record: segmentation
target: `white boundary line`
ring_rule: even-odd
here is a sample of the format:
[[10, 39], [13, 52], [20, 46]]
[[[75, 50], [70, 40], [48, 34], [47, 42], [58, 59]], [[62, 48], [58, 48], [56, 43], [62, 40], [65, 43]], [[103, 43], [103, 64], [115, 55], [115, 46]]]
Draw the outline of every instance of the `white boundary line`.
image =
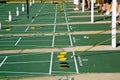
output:
[[73, 44], [71, 35], [69, 34], [70, 43], [73, 48]]
[[[64, 6], [64, 12], [66, 20], [68, 32], [70, 32], [69, 23], [68, 25], [68, 20], [65, 8]], [[73, 46], [71, 35], [69, 33], [69, 37], [71, 46]], [[63, 5], [64, 5], [64, 4], [63, 3]]]
[[3, 64], [23, 64], [36, 63], [49, 63], [51, 61], [29, 61], [25, 62], [7, 62]]
[[[70, 32], [69, 23], [68, 25], [68, 20], [65, 8], [64, 6], [64, 12], [66, 20], [68, 32]], [[73, 46], [71, 35], [69, 33], [69, 37], [71, 46]], [[63, 5], [64, 5], [64, 4], [63, 3]]]
[[[44, 54], [45, 53], [41, 53], [43, 52], [39, 53], [41, 52], [35, 52], [37, 53], [32, 54], [34, 53], [24, 54], [16, 54], [18, 55], [14, 54], [7, 57], [13, 57], [24, 56], [37, 55]], [[44, 52], [46, 53], [45, 54], [49, 54], [48, 52]], [[1, 57], [0, 58], [1, 58], [5, 57], [3, 56]]]
[[35, 19], [32, 19], [31, 23], [33, 23]]
[[27, 26], [27, 29], [26, 27], [25, 32], [27, 32], [29, 28], [29, 26]]
[[8, 56], [6, 56], [0, 64], [0, 67], [3, 65], [6, 60], [7, 60]]
[[[53, 50], [51, 53], [51, 58], [49, 71], [49, 75], [53, 74], [52, 73], [52, 69], [53, 61]], [[55, 13], [54, 26], [54, 34], [56, 31], [56, 23], [57, 11], [57, 3], [56, 5]], [[53, 47], [54, 47], [55, 37], [55, 35], [53, 35], [52, 46]]]
[[[32, 47], [36, 47], [36, 46], [40, 48], [48, 48], [51, 46], [44, 46], [40, 45], [42, 46], [38, 45], [34, 44], [36, 45], [20, 45], [18, 46], [29, 47], [27, 46]], [[65, 46], [63, 47], [71, 46], [69, 45], [56, 45], [56, 46], [61, 47]], [[9, 46], [13, 46], [11, 45], [2, 45], [1, 47]], [[55, 49], [58, 50], [56, 48], [53, 48], [53, 50]], [[37, 52], [39, 51], [34, 51]], [[47, 52], [49, 51], [44, 51]], [[20, 51], [19, 49], [18, 51]], [[24, 52], [26, 52], [25, 50]], [[42, 49], [40, 49], [40, 50], [41, 50]], [[21, 49], [21, 51], [22, 51], [22, 50]], [[30, 51], [31, 51], [31, 50], [30, 49]], [[29, 52], [29, 51], [28, 50], [28, 52]]]
[[[37, 12], [35, 16], [38, 16], [41, 11], [43, 8], [43, 4], [38, 12], [39, 12], [38, 14]], [[31, 22], [32, 24], [35, 20], [35, 18], [31, 20]], [[44, 5], [45, 5], [45, 4], [44, 3]]]
[[[56, 23], [57, 11], [57, 3], [56, 5], [55, 14], [54, 25], [54, 34], [56, 32]], [[54, 47], [55, 37], [55, 35], [53, 34], [52, 47]]]
[[56, 27], [57, 15], [57, 3], [56, 5], [55, 15], [54, 24], [54, 32], [56, 32]]
[[60, 71], [54, 71], [52, 72], [59, 73], [65, 73], [76, 74], [76, 72], [72, 72]]
[[16, 47], [17, 45], [20, 41], [22, 38], [20, 36], [19, 38], [15, 44]]
[[[36, 16], [37, 17], [38, 16], [41, 11], [41, 9], [44, 9], [42, 7], [46, 4], [42, 5], [39, 11], [38, 10], [39, 13], [36, 13], [35, 17]], [[25, 32], [27, 32], [30, 26], [28, 26], [25, 30]], [[32, 23], [36, 20], [34, 19], [32, 19], [31, 22]]]
[[51, 59], [50, 63], [49, 74], [51, 75], [52, 74], [52, 70], [53, 58], [53, 52], [51, 52]]
[[21, 74], [47, 74], [48, 76], [48, 73], [44, 73], [36, 72], [19, 72], [7, 71], [0, 71], [0, 73], [8, 73]]
[[[68, 32], [70, 32], [68, 21], [66, 11], [64, 4], [63, 2], [64, 10], [64, 12], [66, 20]], [[78, 67], [76, 59], [76, 57], [74, 57], [74, 59], [76, 71], [77, 75], [79, 72]], [[70, 33], [69, 35], [70, 43], [73, 48], [73, 44], [72, 39]], [[75, 55], [75, 53], [76, 52], [72, 51], [73, 55]]]
[[[15, 44], [16, 47], [17, 45], [20, 41], [22, 38], [23, 37], [19, 37], [19, 38]], [[25, 32], [27, 32], [29, 28], [29, 25], [25, 30]], [[32, 23], [36, 20], [34, 19], [32, 19], [31, 22]], [[45, 4], [40, 8], [42, 9]], [[41, 11], [40, 9], [39, 12]], [[36, 14], [37, 16], [37, 13]]]
[[[26, 41], [37, 41], [35, 42], [39, 41], [37, 42], [41, 41], [45, 41], [48, 42], [49, 41], [50, 42], [52, 40], [27, 40], [29, 39], [25, 40]], [[64, 40], [65, 40], [65, 39], [64, 38]]]
[[[76, 57], [74, 56], [74, 60], [76, 69], [77, 75], [79, 73], [78, 66], [77, 64]], [[75, 52], [73, 50], [73, 55], [76, 55], [75, 54]]]
[[[66, 20], [66, 21], [68, 32], [70, 32], [69, 25], [68, 24], [68, 20], [67, 15], [65, 11], [66, 11], [64, 6], [64, 12]], [[64, 4], [63, 3], [63, 5], [64, 5]]]
[[55, 37], [55, 35], [53, 35], [52, 46], [53, 47], [54, 47]]

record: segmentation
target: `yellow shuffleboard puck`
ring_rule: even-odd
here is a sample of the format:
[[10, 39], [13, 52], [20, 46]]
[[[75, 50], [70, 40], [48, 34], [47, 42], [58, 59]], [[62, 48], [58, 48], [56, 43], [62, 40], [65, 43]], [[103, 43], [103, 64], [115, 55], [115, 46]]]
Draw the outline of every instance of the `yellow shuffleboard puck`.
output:
[[64, 58], [65, 56], [66, 55], [61, 55], [61, 54], [56, 57], [58, 58]]
[[66, 52], [60, 52], [61, 55], [66, 55], [68, 53]]
[[68, 59], [64, 57], [65, 58], [59, 58], [59, 61], [66, 61]]

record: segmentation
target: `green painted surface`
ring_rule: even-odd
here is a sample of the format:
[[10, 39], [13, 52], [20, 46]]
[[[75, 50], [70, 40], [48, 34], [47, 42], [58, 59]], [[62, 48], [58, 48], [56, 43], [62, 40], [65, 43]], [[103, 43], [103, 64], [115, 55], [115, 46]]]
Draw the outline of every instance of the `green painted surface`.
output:
[[[119, 61], [120, 59], [119, 58], [120, 56], [119, 51], [113, 51], [115, 50], [111, 51], [92, 51], [86, 52], [82, 54], [81, 53], [81, 58], [83, 62], [83, 66], [80, 67], [81, 72], [84, 73], [85, 72], [90, 73], [97, 72], [95, 73], [100, 73], [105, 72], [106, 73], [115, 72], [119, 72], [120, 71], [119, 68], [120, 66]], [[87, 61], [84, 60], [87, 59]]]
[[[8, 56], [7, 60], [4, 63], [1, 68], [0, 75], [0, 76], [4, 78], [5, 77], [18, 77], [22, 76], [23, 77], [34, 76], [38, 76], [49, 75], [50, 63], [51, 57], [51, 53], [27, 53], [23, 54], [8, 54], [0, 55], [0, 62], [2, 62], [6, 55], [7, 56]], [[120, 60], [119, 58], [120, 56], [119, 51], [114, 51], [114, 50], [112, 51], [87, 51], [79, 55], [80, 59], [77, 57], [76, 57], [78, 69], [79, 73], [93, 73], [93, 72], [98, 73], [105, 72], [103, 73], [114, 72], [120, 72], [119, 69], [120, 66], [119, 61]], [[72, 52], [68, 52], [68, 55], [67, 53], [66, 57], [68, 60], [64, 62], [67, 62], [69, 67], [67, 68], [61, 68], [60, 66], [60, 62], [58, 58], [56, 57], [61, 53], [59, 52], [55, 52], [53, 53], [52, 70], [52, 74], [50, 75], [62, 75], [77, 74], [76, 69], [74, 61], [75, 60], [70, 58], [73, 54]], [[74, 52], [77, 53], [81, 53], [79, 52]], [[81, 64], [80, 62], [81, 59]]]
[[[24, 49], [25, 47], [25, 49], [29, 48], [27, 49], [36, 48], [47, 48], [52, 47], [53, 36], [35, 36], [33, 37], [21, 37], [21, 38], [20, 42], [15, 46], [15, 45], [19, 39], [20, 37], [1, 37], [0, 42], [1, 46], [0, 44], [1, 51], [3, 49]], [[73, 47], [74, 46], [94, 46], [99, 44], [100, 45], [111, 45], [111, 35], [109, 34], [93, 34], [83, 35], [79, 34], [81, 35], [72, 35], [71, 39], [72, 38]], [[54, 45], [54, 47], [60, 47], [58, 48], [64, 47], [68, 47], [72, 45], [68, 35], [57, 35], [59, 36], [55, 36]], [[119, 33], [117, 39], [117, 44], [119, 44], [120, 40], [120, 38]]]
[[[86, 10], [85, 14], [80, 11], [73, 11], [74, 6], [73, 3], [64, 3], [65, 9], [66, 7], [65, 12], [60, 12], [57, 5], [47, 3], [43, 4], [41, 3], [37, 3], [34, 5], [30, 7], [30, 19], [26, 19], [26, 11], [24, 12], [21, 11], [21, 3], [15, 3], [1, 4], [0, 2], [0, 22], [5, 26], [2, 26], [2, 30], [0, 30], [0, 34], [30, 34], [40, 34], [39, 36], [18, 36], [20, 37], [12, 36], [1, 36], [0, 39], [0, 49], [3, 50], [7, 50], [12, 49], [10, 50], [25, 49], [46, 48], [52, 48], [52, 46], [53, 36], [44, 36], [43, 33], [54, 33], [54, 29], [55, 29], [55, 33], [60, 33], [64, 32], [67, 33], [70, 29], [70, 32], [93, 31], [100, 31], [102, 32], [107, 30], [111, 30], [111, 23], [97, 24], [72, 24], [57, 25], [57, 23], [62, 24], [62, 23], [66, 23], [66, 21], [71, 22], [90, 22], [90, 17], [85, 17], [87, 16], [85, 15], [90, 16], [90, 12]], [[17, 54], [19, 53], [13, 54], [0, 54], [0, 62], [1, 64], [7, 55], [8, 57], [5, 61], [0, 68], [0, 78], [13, 77], [26, 77], [37, 76], [50, 75], [51, 53], [43, 53], [39, 52], [41, 53], [31, 53]], [[120, 72], [119, 67], [120, 67], [119, 60], [120, 55], [119, 53], [120, 51], [114, 50], [112, 51], [87, 51], [75, 52], [76, 54], [78, 53], [81, 59], [82, 63], [80, 63], [80, 58], [76, 57], [78, 69], [79, 74], [80, 73], [98, 73], [105, 72], [103, 73], [114, 72]], [[71, 35], [71, 41], [70, 39], [70, 35], [66, 34], [62, 35], [58, 34], [59, 35], [55, 35], [54, 46], [54, 47], [59, 49], [63, 51], [62, 47], [71, 47], [73, 42], [73, 46], [94, 46], [99, 44], [100, 45], [111, 45], [111, 34], [102, 34], [98, 33], [96, 34], [89, 34]], [[76, 66], [74, 61], [75, 60], [70, 58], [73, 54], [73, 52], [69, 52], [66, 56], [69, 67], [67, 68], [60, 68], [60, 62], [57, 57], [58, 56], [60, 52], [53, 52], [52, 68], [51, 75], [63, 75], [76, 74]], [[103, 15], [102, 17], [95, 17], [95, 22], [104, 21], [110, 21], [111, 19], [110, 17], [106, 17], [106, 19], [104, 19]], [[5, 22], [8, 18], [8, 12], [10, 11], [12, 12], [13, 20], [12, 22]], [[20, 10], [20, 15], [18, 18], [16, 15], [16, 7], [18, 6]], [[120, 37], [118, 32], [117, 34], [117, 45], [119, 45], [120, 43]], [[27, 24], [37, 24], [41, 26], [27, 26]], [[39, 24], [53, 24], [54, 25], [43, 26]], [[72, 18], [72, 16], [83, 16], [82, 18], [76, 17]], [[19, 43], [15, 46], [15, 45], [20, 38], [21, 37], [21, 39]], [[95, 15], [100, 15], [96, 12], [95, 10]], [[10, 32], [5, 30], [10, 29]], [[13, 26], [6, 26], [8, 25], [15, 25]], [[56, 6], [58, 10], [57, 11], [56, 13]], [[55, 14], [56, 16], [56, 23], [55, 20]], [[18, 26], [20, 25], [26, 25], [24, 26]]]
[[71, 27], [71, 31], [74, 31], [72, 32], [77, 31], [93, 31], [104, 30], [102, 31], [107, 30], [111, 30], [111, 26], [110, 28], [111, 25], [107, 23], [105, 24], [80, 24], [74, 25], [70, 25]]

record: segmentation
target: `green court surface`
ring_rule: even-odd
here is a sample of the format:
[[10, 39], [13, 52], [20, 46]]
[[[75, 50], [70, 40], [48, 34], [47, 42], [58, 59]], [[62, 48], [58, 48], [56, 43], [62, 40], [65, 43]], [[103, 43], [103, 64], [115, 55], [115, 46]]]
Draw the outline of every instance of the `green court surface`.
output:
[[[81, 21], [80, 22], [84, 21], [82, 22], [86, 21], [90, 22], [91, 19], [90, 15], [89, 17], [81, 18], [69, 18], [70, 20], [68, 21], [72, 22], [76, 22], [79, 21], [77, 22]], [[95, 20], [94, 19], [95, 23], [97, 21], [102, 21], [100, 20], [105, 21], [110, 21], [111, 19], [111, 17], [106, 17], [104, 20], [104, 16], [100, 17], [96, 17], [94, 18]]]
[[[59, 75], [66, 75], [84, 73], [114, 73], [120, 72], [119, 66], [120, 67], [119, 61], [120, 59], [120, 50], [103, 50], [89, 51], [89, 48], [93, 48], [97, 46], [111, 46], [111, 17], [100, 15], [100, 13], [97, 13], [97, 9], [96, 8], [94, 13], [95, 15], [94, 19], [95, 19], [94, 23], [89, 23], [91, 22], [90, 15], [90, 11], [85, 11], [84, 14], [81, 10], [79, 11], [73, 11], [74, 5], [73, 3], [69, 2], [61, 4], [63, 5], [64, 10], [61, 12], [59, 7], [58, 4], [44, 3], [36, 3], [29, 7], [30, 15], [29, 13], [30, 18], [28, 19], [27, 20], [26, 7], [24, 12], [22, 12], [22, 4], [26, 5], [24, 4], [26, 3], [6, 3], [4, 4], [0, 3], [0, 21], [2, 25], [2, 27], [0, 31], [0, 52], [1, 50], [0, 57], [0, 79], [3, 78], [9, 77], [11, 78], [40, 76]], [[10, 54], [9, 51], [5, 54], [1, 52], [3, 51], [12, 50], [14, 51], [19, 50], [34, 49], [32, 50], [39, 49], [60, 49], [61, 51], [65, 51], [63, 48], [77, 47], [81, 47], [84, 46], [89, 46], [88, 50], [78, 51], [67, 51], [69, 53], [65, 56], [68, 60], [62, 61], [67, 63], [67, 67], [60, 67], [60, 62], [62, 62], [57, 57], [60, 53], [60, 51], [42, 52], [26, 52], [24, 53], [20, 52], [16, 52]], [[117, 38], [116, 43], [118, 47], [120, 44], [120, 35], [119, 31], [117, 33]], [[9, 22], [8, 19], [9, 14], [8, 16], [9, 11], [11, 11], [13, 21]], [[20, 15], [16, 17], [16, 7], [20, 8], [19, 9]], [[75, 54], [79, 56], [77, 56], [73, 58], [70, 57], [74, 55], [76, 55]], [[118, 25], [116, 30], [120, 29]]]
[[58, 56], [60, 52], [43, 53], [39, 53], [15, 54], [5, 54], [0, 56], [0, 62], [4, 62], [2, 61], [5, 60], [4, 64], [0, 66], [1, 70], [0, 69], [0, 74], [1, 78], [12, 77], [17, 77], [15, 78], [22, 77], [39, 76], [56, 75], [67, 75], [71, 74], [86, 73], [90, 73], [94, 72], [96, 73], [100, 73], [105, 72], [103, 73], [114, 72], [120, 72], [120, 70], [118, 70], [120, 66], [119, 62], [120, 58], [119, 58], [120, 56], [119, 51], [89, 51], [82, 54], [77, 57], [71, 59], [70, 56], [74, 54], [75, 53], [80, 53], [78, 52], [67, 52], [69, 53], [65, 56], [69, 59], [64, 62], [67, 62], [69, 67], [65, 68], [61, 68], [60, 66], [60, 62], [57, 57]]
[[[1, 50], [4, 49], [24, 49], [39, 48], [48, 48], [52, 47], [53, 39], [53, 37], [51, 36], [34, 36], [36, 37], [30, 36], [32, 37], [1, 37], [0, 40], [0, 44]], [[104, 34], [98, 35], [90, 34], [88, 35], [71, 35], [72, 37], [72, 41], [69, 40], [69, 36], [67, 35], [63, 35], [55, 36], [54, 45], [54, 47], [59, 47], [59, 48], [63, 47], [67, 47], [71, 46], [71, 42], [73, 45], [74, 46], [79, 46], [90, 45], [94, 46], [92, 45], [98, 45], [96, 44], [103, 43], [99, 45], [110, 45], [111, 43], [111, 37], [110, 39], [111, 35], [109, 34]], [[120, 38], [118, 36], [117, 40], [117, 43], [119, 43]], [[89, 38], [85, 38], [85, 36], [87, 37]], [[97, 41], [95, 40], [98, 39]]]
[[[0, 31], [0, 34], [18, 34], [33, 33], [52, 33], [54, 30], [54, 26], [53, 25], [51, 26], [24, 26], [26, 27], [20, 26], [10, 26], [6, 27], [8, 26], [3, 27], [3, 29], [4, 30]], [[70, 25], [70, 32], [79, 31], [92, 31], [95, 30], [93, 31], [102, 30], [104, 31], [105, 30], [110, 30], [111, 29], [111, 25], [107, 23], [103, 24], [78, 24]], [[68, 25], [56, 25], [56, 33], [63, 32], [67, 32], [68, 31], [67, 26]], [[6, 29], [10, 29], [10, 31], [6, 31]], [[27, 28], [27, 32], [26, 30]]]

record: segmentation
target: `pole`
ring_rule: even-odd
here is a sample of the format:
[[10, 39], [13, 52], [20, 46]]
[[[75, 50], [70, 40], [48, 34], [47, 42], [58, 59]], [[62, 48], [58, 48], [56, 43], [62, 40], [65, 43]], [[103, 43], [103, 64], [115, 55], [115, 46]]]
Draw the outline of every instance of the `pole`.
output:
[[82, 1], [82, 12], [86, 11], [84, 9], [84, 5], [85, 1], [83, 0]]
[[116, 48], [116, 0], [113, 0], [112, 5], [112, 41], [111, 39], [112, 43], [112, 47], [115, 48]]
[[29, 4], [28, 0], [26, 0], [26, 4], [27, 10], [27, 17], [29, 20]]
[[95, 22], [94, 21], [94, 0], [91, 0], [91, 23]]

